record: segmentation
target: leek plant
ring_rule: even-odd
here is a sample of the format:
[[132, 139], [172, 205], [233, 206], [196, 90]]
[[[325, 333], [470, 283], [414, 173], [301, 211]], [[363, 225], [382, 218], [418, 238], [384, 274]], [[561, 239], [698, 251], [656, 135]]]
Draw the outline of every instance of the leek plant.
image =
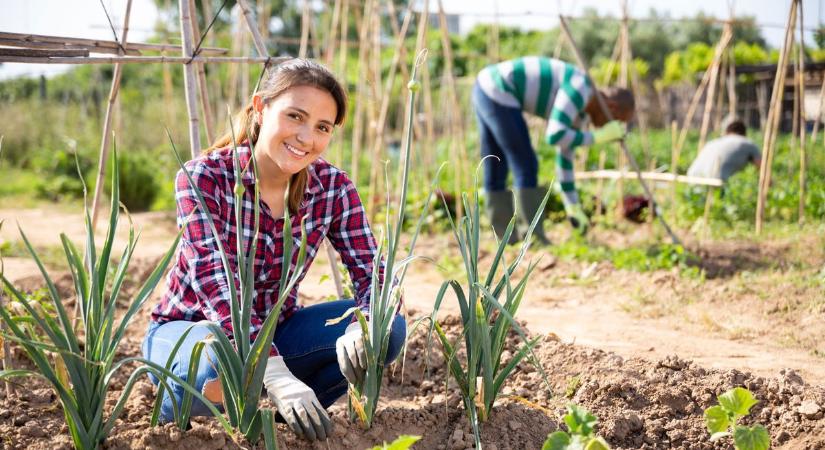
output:
[[[426, 60], [427, 50], [423, 49], [417, 56], [411, 71], [410, 81], [407, 86], [409, 92], [406, 116], [406, 133], [403, 148], [404, 155], [399, 201], [397, 206], [395, 221], [391, 221], [390, 208], [387, 208], [385, 223], [386, 235], [381, 236], [373, 263], [369, 312], [369, 320], [357, 306], [350, 309], [337, 319], [329, 320], [327, 324], [334, 324], [353, 314], [361, 324], [367, 358], [366, 374], [359, 386], [349, 384], [349, 402], [366, 429], [370, 427], [377, 408], [388, 350], [391, 325], [399, 308], [401, 300], [401, 286], [408, 264], [414, 260], [413, 251], [423, 220], [419, 220], [408, 250], [408, 256], [398, 261], [396, 257], [402, 234], [407, 202], [408, 180], [411, 157], [412, 141], [412, 125], [416, 93], [420, 90], [420, 83], [416, 78], [417, 69]], [[381, 274], [378, 269], [384, 259], [384, 283], [381, 282]], [[421, 217], [425, 217], [427, 210], [426, 206]]]
[[[456, 280], [445, 281], [438, 292], [431, 318], [431, 331], [436, 330], [450, 373], [457, 383], [461, 394], [466, 413], [472, 425], [476, 447], [480, 449], [480, 424], [488, 418], [494, 403], [506, 380], [519, 362], [529, 354], [549, 387], [545, 372], [531, 351], [541, 337], [529, 339], [514, 318], [525, 292], [528, 280], [539, 261], [530, 262], [521, 281], [515, 282], [511, 278], [520, 265], [530, 244], [532, 233], [542, 215], [550, 194], [549, 190], [531, 223], [515, 260], [509, 264], [505, 261], [505, 251], [509, 239], [515, 228], [516, 216], [512, 217], [485, 276], [479, 264], [480, 238], [480, 201], [477, 187], [472, 195], [472, 201], [466, 193], [461, 194], [465, 213], [457, 225], [448, 215], [463, 260], [467, 286], [463, 286]], [[461, 342], [451, 342], [435, 318], [445, 296], [451, 288], [459, 304], [463, 327], [463, 336], [466, 359], [460, 363], [457, 357]], [[524, 343], [508, 363], [503, 364], [501, 358], [507, 337], [512, 328], [520, 335]]]
[[[229, 289], [232, 327], [235, 339], [230, 340], [217, 323], [210, 323], [206, 326], [212, 331], [210, 338], [200, 342], [193, 348], [189, 371], [189, 379], [194, 379], [200, 357], [207, 344], [214, 351], [223, 397], [223, 406], [230, 425], [252, 443], [258, 442], [263, 432], [267, 448], [276, 448], [274, 416], [272, 410], [258, 408], [263, 386], [263, 381], [266, 365], [283, 304], [305, 269], [307, 238], [304, 217], [301, 221], [301, 243], [298, 250], [296, 271], [290, 273], [289, 264], [295, 251], [291, 229], [291, 217], [288, 206], [284, 211], [283, 248], [283, 264], [277, 301], [262, 325], [255, 340], [251, 342], [251, 316], [254, 299], [254, 261], [257, 245], [260, 221], [260, 201], [254, 201], [254, 230], [249, 244], [239, 230], [235, 252], [237, 271], [238, 289]], [[224, 247], [211, 215], [205, 214], [208, 224], [220, 253], [225, 276], [229, 277], [230, 286], [234, 285], [232, 278], [235, 271], [231, 265], [228, 251]], [[236, 185], [234, 189], [234, 205], [242, 205], [244, 190], [242, 175], [249, 168], [240, 166], [236, 141], [233, 133], [233, 160]], [[173, 151], [178, 162], [202, 208], [206, 208], [206, 201], [185, 166], [173, 142]], [[192, 397], [185, 393], [176, 420], [179, 426], [184, 429], [188, 426]], [[253, 144], [250, 149], [250, 161], [255, 173], [254, 199], [260, 198], [257, 169]], [[161, 385], [158, 393], [151, 423], [157, 424], [164, 389]], [[179, 348], [190, 330], [186, 330], [171, 353], [166, 368], [170, 367]], [[234, 212], [237, 225], [243, 223], [242, 210], [236, 206]], [[284, 194], [284, 204], [288, 205], [289, 185]], [[234, 129], [230, 118], [230, 129]]]
[[[42, 274], [56, 317], [46, 313], [21, 292], [0, 272], [0, 277], [8, 292], [27, 312], [27, 323], [21, 323], [4, 308], [0, 308], [0, 316], [9, 331], [3, 337], [18, 344], [33, 362], [37, 370], [13, 369], [0, 371], [0, 379], [27, 376], [38, 376], [50, 383], [61, 403], [69, 432], [77, 449], [97, 449], [112, 429], [123, 410], [135, 382], [149, 372], [161, 379], [168, 377], [181, 384], [187, 392], [205, 401], [199, 392], [160, 366], [142, 358], [132, 357], [115, 362], [115, 357], [128, 325], [155, 289], [174, 253], [180, 234], [134, 297], [126, 300], [126, 310], [119, 322], [114, 319], [118, 304], [123, 302], [121, 291], [138, 238], [130, 222], [128, 240], [118, 263], [112, 261], [116, 230], [119, 218], [119, 183], [116, 147], [112, 155], [112, 174], [111, 201], [107, 235], [98, 253], [88, 208], [85, 208], [86, 241], [83, 255], [64, 233], [60, 235], [63, 248], [73, 280], [80, 316], [77, 320], [77, 330], [63, 303], [55, 285], [22, 229], [20, 231], [25, 246]], [[107, 395], [113, 378], [124, 365], [136, 362], [140, 364], [131, 373], [109, 416], [104, 418]], [[229, 431], [229, 424], [222, 419], [223, 426]]]

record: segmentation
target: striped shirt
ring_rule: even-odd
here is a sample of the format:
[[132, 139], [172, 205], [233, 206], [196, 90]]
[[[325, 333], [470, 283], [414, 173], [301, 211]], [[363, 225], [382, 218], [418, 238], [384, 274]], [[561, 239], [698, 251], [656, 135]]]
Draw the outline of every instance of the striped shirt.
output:
[[[195, 321], [206, 320], [218, 323], [229, 338], [233, 337], [230, 302], [230, 289], [217, 246], [206, 217], [207, 209], [212, 218], [232, 267], [235, 289], [239, 286], [235, 253], [239, 228], [236, 224], [234, 191], [235, 175], [231, 149], [222, 149], [187, 162], [185, 167], [202, 193], [207, 208], [199, 208], [199, 202], [184, 173], [179, 170], [176, 181], [177, 223], [185, 229], [166, 283], [168, 289], [152, 312], [152, 322], [161, 323], [177, 320]], [[297, 214], [291, 216], [290, 229], [295, 249], [301, 245], [301, 218], [306, 216], [307, 247], [306, 268], [311, 264], [324, 239], [328, 238], [346, 266], [355, 289], [355, 302], [367, 315], [370, 301], [372, 268], [377, 247], [355, 186], [345, 173], [320, 158], [308, 166], [309, 174], [305, 196]], [[260, 229], [254, 263], [255, 275], [251, 324], [253, 342], [264, 321], [276, 303], [283, 264], [283, 240], [284, 218], [274, 218], [265, 203], [260, 202]], [[248, 167], [241, 180], [245, 188], [241, 205], [243, 222], [240, 227], [244, 239], [248, 241], [254, 234], [254, 169], [247, 165], [250, 158], [249, 147], [239, 147], [239, 161], [242, 167]], [[300, 308], [297, 303], [298, 286], [304, 272], [284, 303], [279, 319], [280, 323], [292, 315]], [[289, 263], [291, 272], [296, 270], [298, 254], [296, 250]], [[274, 344], [270, 356], [279, 355]]]
[[591, 132], [581, 131], [576, 128], [584, 117], [584, 109], [591, 96], [592, 88], [587, 76], [575, 66], [560, 60], [544, 57], [528, 56], [491, 65], [482, 70], [478, 76], [478, 83], [483, 92], [493, 101], [501, 105], [520, 109], [525, 112], [545, 118], [548, 122], [545, 139], [549, 144], [558, 146], [556, 165], [557, 180], [565, 205], [578, 204], [578, 197], [575, 188], [573, 169], [573, 150], [580, 145], [586, 146], [592, 144], [593, 138]]

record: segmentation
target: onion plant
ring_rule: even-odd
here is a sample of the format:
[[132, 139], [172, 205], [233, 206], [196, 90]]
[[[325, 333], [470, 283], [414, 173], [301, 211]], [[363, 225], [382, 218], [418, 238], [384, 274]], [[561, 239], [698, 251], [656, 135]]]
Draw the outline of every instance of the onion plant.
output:
[[[232, 327], [235, 339], [230, 340], [216, 322], [206, 324], [211, 331], [211, 338], [196, 344], [192, 351], [189, 370], [189, 379], [194, 379], [199, 359], [207, 344], [214, 351], [223, 397], [223, 407], [230, 425], [252, 443], [258, 441], [263, 433], [267, 448], [276, 448], [274, 417], [272, 410], [258, 408], [263, 386], [263, 381], [266, 365], [283, 304], [305, 269], [307, 240], [305, 217], [301, 219], [301, 242], [298, 249], [296, 270], [290, 272], [289, 265], [295, 251], [291, 227], [291, 217], [288, 207], [284, 211], [283, 246], [283, 264], [277, 301], [262, 325], [255, 340], [251, 343], [251, 318], [255, 289], [254, 261], [257, 247], [260, 221], [260, 202], [254, 201], [254, 231], [249, 242], [244, 239], [243, 233], [238, 232], [237, 247], [234, 252], [237, 271], [231, 265], [228, 250], [224, 247], [219, 233], [210, 214], [204, 214], [221, 256], [224, 274], [228, 277]], [[235, 187], [234, 192], [234, 205], [242, 205], [244, 190], [242, 174], [250, 168], [241, 166], [233, 133], [233, 154]], [[200, 207], [206, 208], [206, 201], [185, 166], [173, 142], [173, 150], [179, 164], [198, 200]], [[181, 428], [188, 426], [192, 397], [185, 393], [176, 421]], [[160, 387], [152, 417], [152, 423], [157, 424], [163, 393]], [[189, 331], [191, 326], [181, 337], [172, 351], [167, 364], [170, 367], [179, 348]], [[258, 177], [253, 144], [250, 149], [250, 161], [257, 181]], [[240, 225], [243, 221], [241, 208], [235, 206], [235, 221]], [[260, 198], [259, 183], [255, 182], [254, 199]], [[289, 186], [285, 191], [284, 205], [288, 205]], [[233, 283], [236, 274], [238, 283]], [[234, 129], [230, 118], [230, 129]]]
[[[186, 391], [204, 401], [202, 394], [160, 366], [142, 358], [130, 357], [116, 362], [115, 357], [128, 325], [155, 289], [172, 257], [180, 234], [145, 281], [134, 297], [125, 300], [126, 310], [119, 322], [115, 318], [118, 305], [123, 303], [121, 291], [138, 238], [130, 222], [129, 237], [118, 263], [112, 261], [119, 214], [119, 182], [116, 147], [112, 159], [111, 207], [106, 238], [98, 252], [88, 208], [84, 208], [86, 233], [85, 251], [82, 255], [64, 233], [60, 235], [63, 248], [73, 280], [79, 315], [76, 328], [66, 309], [55, 285], [22, 229], [20, 231], [24, 244], [43, 276], [56, 316], [46, 313], [21, 292], [1, 273], [0, 278], [13, 299], [20, 303], [27, 312], [27, 323], [22, 323], [5, 309], [0, 307], [0, 316], [8, 330], [4, 337], [18, 344], [33, 362], [37, 370], [13, 369], [0, 371], [0, 379], [27, 376], [38, 376], [46, 380], [56, 392], [62, 406], [66, 423], [75, 447], [79, 449], [96, 449], [103, 442], [122, 412], [135, 382], [149, 372], [161, 379], [168, 377], [181, 384]], [[121, 368], [131, 375], [106, 418], [106, 402], [112, 381]], [[137, 368], [129, 369], [123, 365], [137, 363]], [[228, 423], [222, 419], [223, 427], [230, 429]]]
[[[361, 325], [367, 358], [366, 374], [363, 381], [357, 385], [349, 384], [349, 401], [366, 429], [370, 427], [377, 408], [388, 349], [392, 322], [398, 312], [401, 300], [401, 286], [407, 265], [415, 259], [413, 252], [416, 240], [423, 220], [419, 220], [408, 250], [408, 256], [400, 260], [396, 258], [402, 234], [407, 202], [408, 180], [411, 157], [412, 141], [412, 122], [414, 118], [416, 93], [420, 90], [420, 82], [416, 79], [417, 69], [426, 59], [427, 50], [423, 49], [417, 56], [411, 72], [410, 80], [407, 86], [409, 93], [407, 104], [403, 168], [401, 172], [400, 195], [396, 210], [395, 222], [391, 220], [391, 208], [387, 208], [385, 223], [385, 234], [379, 239], [378, 248], [374, 258], [368, 319], [359, 308], [355, 307], [347, 311], [340, 317], [326, 322], [330, 324], [334, 324], [354, 314]], [[384, 283], [381, 282], [381, 274], [378, 269], [383, 258], [384, 264]], [[426, 215], [426, 206], [421, 216]]]
[[[465, 215], [458, 224], [448, 215], [463, 260], [466, 279], [466, 287], [455, 280], [445, 281], [438, 292], [431, 318], [431, 329], [436, 331], [451, 375], [457, 382], [466, 413], [472, 425], [476, 447], [480, 449], [480, 423], [486, 421], [497, 398], [507, 378], [528, 354], [541, 373], [549, 389], [546, 376], [538, 360], [532, 354], [532, 349], [541, 337], [529, 339], [514, 318], [525, 293], [527, 282], [539, 261], [531, 262], [520, 281], [514, 283], [513, 276], [521, 263], [530, 244], [532, 233], [541, 217], [549, 196], [549, 190], [531, 223], [515, 260], [509, 264], [505, 261], [505, 251], [510, 236], [514, 231], [516, 223], [515, 214], [511, 219], [494, 255], [491, 265], [485, 275], [479, 262], [480, 242], [481, 233], [479, 189], [475, 189], [471, 197], [463, 193], [462, 198]], [[445, 296], [451, 288], [459, 304], [463, 327], [462, 336], [467, 358], [460, 362], [457, 356], [461, 343], [450, 341], [436, 319], [437, 314]], [[507, 337], [511, 330], [515, 330], [525, 342], [508, 363], [501, 360]]]

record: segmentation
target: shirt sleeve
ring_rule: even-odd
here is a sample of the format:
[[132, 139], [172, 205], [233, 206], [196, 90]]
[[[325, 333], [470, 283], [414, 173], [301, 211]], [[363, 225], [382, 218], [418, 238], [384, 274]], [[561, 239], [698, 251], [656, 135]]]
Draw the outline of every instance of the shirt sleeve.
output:
[[555, 145], [572, 149], [581, 145], [589, 146], [593, 140], [592, 133], [577, 130], [574, 126], [574, 120], [583, 112], [591, 93], [591, 88], [587, 77], [578, 71], [571, 65], [567, 65], [562, 82], [557, 91], [549, 117], [546, 135], [546, 142], [551, 145]]
[[[188, 170], [200, 192], [206, 205], [201, 206], [197, 195], [183, 172], [179, 171], [176, 178], [177, 225], [183, 228], [181, 243], [181, 249], [187, 264], [187, 275], [190, 287], [197, 297], [203, 314], [207, 320], [217, 323], [231, 341], [234, 337], [231, 316], [230, 289], [238, 289], [237, 265], [234, 249], [226, 249], [234, 286], [230, 287], [224, 268], [217, 240], [208, 224], [210, 215], [218, 233], [226, 227], [221, 212], [220, 187], [205, 165], [195, 165]], [[261, 318], [252, 313], [250, 340], [254, 340], [262, 325]], [[269, 356], [278, 356], [277, 349], [273, 346]]]
[[[333, 206], [333, 219], [331, 223], [328, 238], [341, 257], [342, 261], [347, 269], [354, 287], [356, 304], [364, 313], [368, 315], [371, 293], [371, 284], [374, 262], [377, 255], [377, 247], [375, 239], [370, 229], [361, 200], [354, 185], [350, 180], [346, 179]], [[383, 283], [384, 273], [384, 262], [382, 258], [379, 264], [379, 286]]]

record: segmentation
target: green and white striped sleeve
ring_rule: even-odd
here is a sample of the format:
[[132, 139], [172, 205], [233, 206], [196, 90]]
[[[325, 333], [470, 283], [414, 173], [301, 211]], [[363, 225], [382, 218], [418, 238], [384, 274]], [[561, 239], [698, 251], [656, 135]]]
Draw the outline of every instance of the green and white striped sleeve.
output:
[[591, 88], [586, 76], [580, 72], [572, 65], [566, 65], [564, 75], [553, 102], [553, 107], [548, 118], [548, 123], [546, 135], [546, 140], [549, 144], [572, 148], [582, 145], [591, 145], [593, 138], [591, 133], [577, 130], [574, 126], [573, 122], [584, 109], [591, 93]]
[[575, 148], [582, 145], [587, 146], [591, 144], [593, 140], [592, 133], [578, 130], [574, 127], [574, 122], [582, 113], [591, 94], [591, 87], [587, 78], [573, 66], [568, 64], [565, 69], [562, 81], [557, 91], [549, 118], [546, 139], [549, 144], [557, 146], [556, 161], [556, 182], [566, 209], [579, 203], [579, 198], [575, 185], [574, 168], [573, 164]]

